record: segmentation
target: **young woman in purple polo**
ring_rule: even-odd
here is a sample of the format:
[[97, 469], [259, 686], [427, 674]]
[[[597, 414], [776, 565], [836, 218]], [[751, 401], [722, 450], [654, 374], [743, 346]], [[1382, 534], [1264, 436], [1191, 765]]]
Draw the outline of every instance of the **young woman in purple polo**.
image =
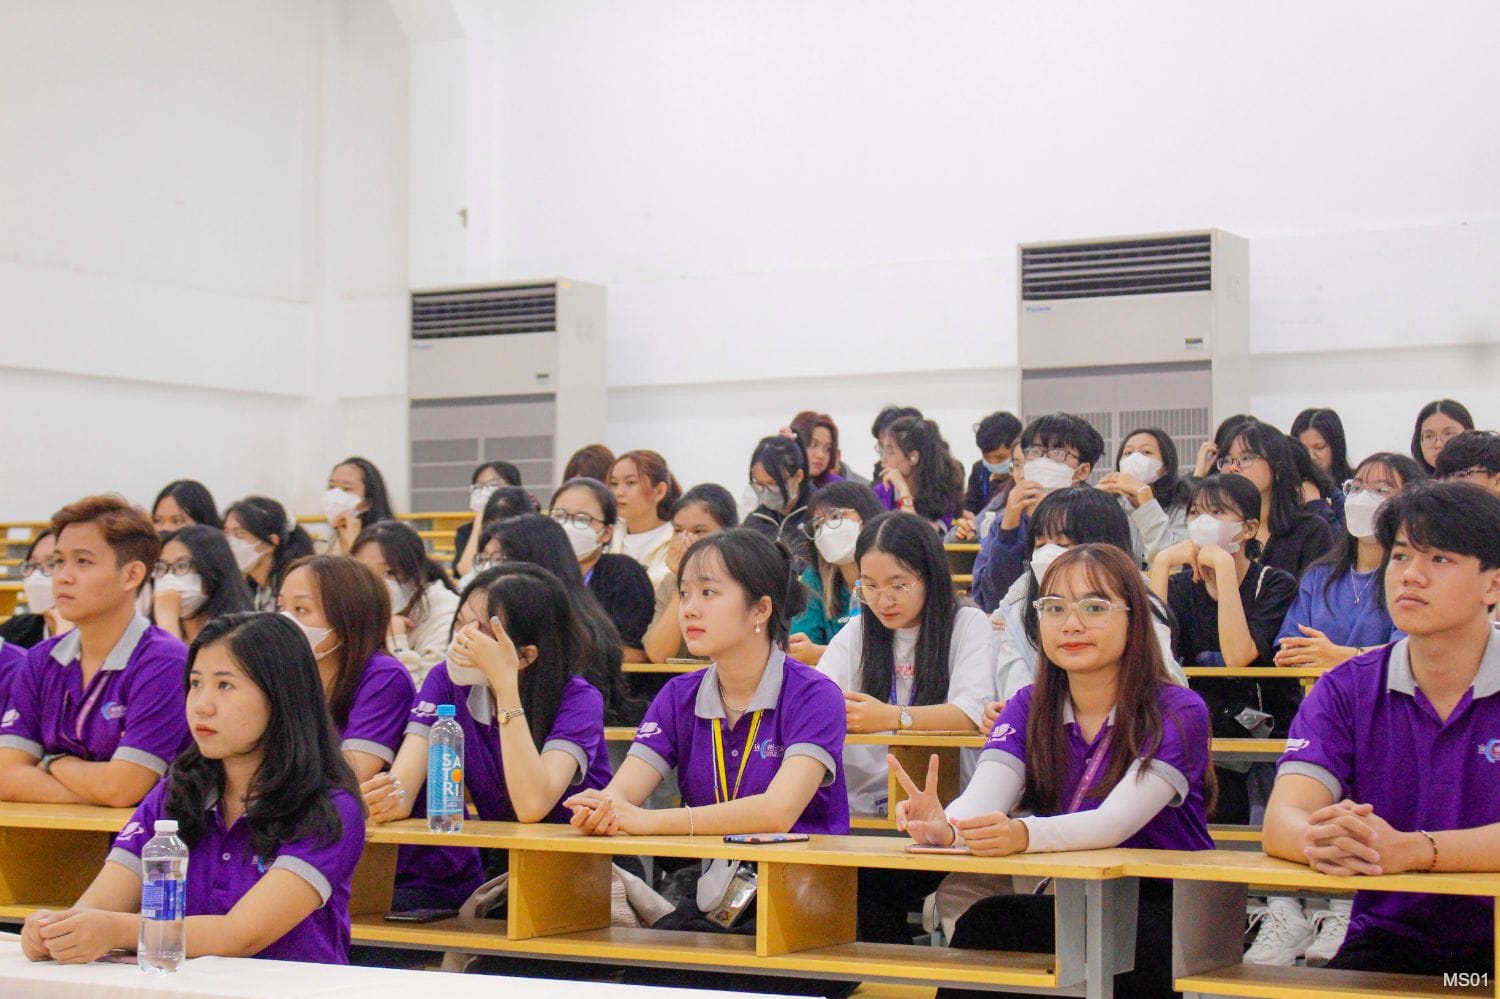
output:
[[[919, 843], [947, 846], [961, 843], [980, 856], [1115, 847], [1191, 850], [1212, 848], [1206, 818], [1213, 792], [1208, 711], [1199, 695], [1170, 681], [1153, 631], [1151, 605], [1142, 575], [1130, 555], [1113, 545], [1085, 544], [1066, 551], [1047, 569], [1037, 601], [1041, 643], [1036, 683], [1013, 696], [1002, 710], [966, 792], [944, 809], [936, 795], [937, 757], [933, 757], [925, 787], [919, 789], [892, 756], [888, 763], [910, 797], [896, 807], [897, 825]], [[1001, 895], [979, 902], [958, 920], [951, 945], [955, 947], [1050, 952], [1054, 946], [1054, 900], [1042, 895]], [[1115, 977], [1117, 994], [1136, 997], [1171, 996], [1171, 882], [1141, 881], [1135, 970]], [[1019, 819], [1008, 817], [1020, 807], [1032, 813]]]
[[138, 942], [142, 884], [140, 855], [158, 819], [174, 819], [190, 851], [186, 898], [186, 956], [218, 955], [347, 964], [350, 884], [364, 844], [364, 817], [352, 774], [333, 738], [317, 666], [297, 628], [283, 616], [240, 612], [206, 624], [189, 651], [185, 676], [186, 714], [193, 741], [123, 827], [100, 873], [74, 906], [62, 912], [41, 910], [27, 917], [22, 934], [23, 951], [31, 959], [86, 964], [115, 949], [134, 950]]
[[[1393, 623], [1408, 637], [1352, 658], [1320, 678], [1293, 720], [1265, 819], [1263, 842], [1267, 854], [1311, 865], [1323, 873], [1358, 876], [1419, 871], [1500, 872], [1500, 633], [1490, 619], [1500, 597], [1500, 498], [1467, 483], [1430, 483], [1409, 488], [1380, 507], [1375, 533], [1386, 554], [1384, 593]], [[1489, 899], [1362, 891], [1356, 895], [1347, 937], [1328, 967], [1414, 974], [1494, 973], [1493, 903]]]

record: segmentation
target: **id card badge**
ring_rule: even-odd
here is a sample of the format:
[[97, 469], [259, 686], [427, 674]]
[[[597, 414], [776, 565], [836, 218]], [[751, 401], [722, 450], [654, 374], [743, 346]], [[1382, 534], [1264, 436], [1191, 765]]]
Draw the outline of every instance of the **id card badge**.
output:
[[736, 861], [721, 859], [708, 861], [698, 881], [696, 893], [696, 902], [699, 909], [706, 913], [714, 911], [721, 903], [740, 864]]
[[889, 803], [887, 795], [881, 795], [875, 799], [873, 805], [874, 815], [884, 817], [888, 816], [888, 807]]
[[730, 929], [737, 923], [755, 899], [757, 887], [757, 877], [754, 865], [741, 865], [734, 873], [720, 903], [711, 911], [706, 911], [706, 918], [712, 923], [725, 929]]

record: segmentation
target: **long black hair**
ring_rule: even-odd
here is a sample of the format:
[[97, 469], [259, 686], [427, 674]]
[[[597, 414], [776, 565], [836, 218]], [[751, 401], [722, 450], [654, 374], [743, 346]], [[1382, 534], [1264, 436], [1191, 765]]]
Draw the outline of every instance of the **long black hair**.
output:
[[[1301, 498], [1301, 486], [1304, 476], [1298, 465], [1291, 440], [1277, 428], [1251, 417], [1233, 426], [1225, 446], [1220, 450], [1220, 458], [1226, 456], [1236, 441], [1240, 442], [1245, 450], [1258, 455], [1268, 463], [1272, 481], [1269, 492], [1269, 536], [1274, 537], [1288, 533], [1302, 520], [1313, 515], [1305, 510]], [[1249, 516], [1259, 520], [1259, 505]]]
[[886, 431], [903, 454], [917, 453], [919, 457], [911, 484], [916, 513], [928, 521], [950, 519], [961, 508], [964, 484], [964, 469], [952, 456], [936, 422], [916, 417], [904, 417], [891, 424]]
[[[754, 468], [758, 463], [770, 478], [781, 495], [784, 506], [782, 516], [787, 515], [805, 506], [813, 488], [808, 471], [808, 464], [805, 452], [798, 441], [778, 435], [761, 438], [752, 452], [749, 468], [752, 482]], [[800, 471], [801, 477], [795, 494], [791, 491], [790, 482]]]
[[1189, 485], [1179, 477], [1179, 455], [1174, 441], [1166, 431], [1158, 428], [1140, 428], [1131, 431], [1123, 436], [1115, 457], [1115, 469], [1119, 469], [1124, 448], [1131, 438], [1140, 434], [1148, 435], [1154, 439], [1161, 454], [1162, 470], [1157, 479], [1150, 484], [1153, 495], [1163, 510], [1186, 503]]
[[498, 521], [531, 513], [539, 513], [539, 505], [533, 494], [523, 487], [508, 485], [497, 488], [487, 501], [481, 514], [481, 528], [486, 529]]
[[253, 599], [245, 579], [240, 573], [223, 531], [205, 525], [193, 524], [162, 536], [162, 546], [175, 540], [188, 548], [195, 568], [202, 580], [205, 602], [195, 616], [208, 620], [223, 615], [253, 610]]
[[[809, 507], [805, 528], [820, 516], [825, 516], [828, 511], [844, 509], [852, 510], [858, 514], [862, 526], [885, 512], [880, 500], [869, 486], [863, 483], [845, 480], [831, 483], [815, 492]], [[823, 602], [825, 618], [836, 621], [843, 613], [848, 601], [848, 590], [839, 567], [826, 561], [814, 544], [815, 568], [823, 588]]]
[[679, 512], [691, 506], [700, 506], [721, 529], [737, 526], [738, 518], [738, 511], [734, 498], [726, 488], [714, 483], [702, 483], [694, 486], [683, 493], [673, 506], [672, 511], [673, 518]]
[[1441, 399], [1429, 403], [1420, 410], [1414, 425], [1410, 445], [1410, 452], [1414, 460], [1430, 475], [1434, 472], [1434, 466], [1428, 464], [1422, 452], [1421, 441], [1422, 424], [1430, 417], [1440, 413], [1456, 421], [1466, 430], [1475, 430], [1474, 420], [1466, 407], [1457, 401], [1450, 399]]
[[564, 529], [555, 521], [539, 514], [527, 514], [498, 521], [487, 529], [479, 547], [482, 552], [493, 539], [498, 546], [506, 562], [536, 564], [552, 573], [564, 588], [577, 620], [580, 636], [578, 672], [604, 695], [607, 724], [624, 724], [638, 705], [629, 693], [622, 672], [622, 642], [617, 628], [594, 594], [586, 585]]
[[[856, 545], [856, 564], [861, 564], [868, 553], [876, 551], [889, 555], [921, 581], [925, 592], [914, 656], [915, 668], [911, 705], [945, 704], [948, 696], [951, 640], [958, 607], [948, 560], [940, 539], [921, 515], [888, 511], [864, 523]], [[885, 626], [871, 609], [860, 613], [863, 643], [859, 690], [885, 702], [889, 698], [895, 669], [893, 631]]]
[[[1340, 531], [1332, 549], [1313, 564], [1325, 564], [1331, 567], [1322, 589], [1326, 601], [1334, 585], [1356, 567], [1359, 541], [1346, 530]], [[1395, 477], [1402, 491], [1427, 480], [1428, 476], [1416, 462], [1406, 456], [1389, 452], [1378, 452], [1362, 460], [1351, 477], [1368, 468], [1382, 467]], [[1378, 606], [1385, 608], [1383, 570], [1376, 579], [1374, 587], [1378, 595]]]
[[[1232, 513], [1245, 522], [1260, 519], [1260, 494], [1255, 485], [1242, 475], [1220, 473], [1195, 480], [1191, 491], [1189, 505], [1189, 520], [1195, 509], [1201, 513]], [[1255, 561], [1260, 557], [1261, 545], [1253, 535], [1243, 545], [1248, 560]]]
[[452, 592], [454, 588], [446, 573], [428, 554], [424, 543], [415, 528], [403, 522], [391, 520], [377, 522], [363, 528], [352, 545], [350, 554], [355, 555], [365, 544], [375, 544], [379, 547], [382, 557], [395, 580], [409, 589], [412, 595], [406, 607], [391, 607], [392, 613], [425, 617], [427, 612], [425, 591], [431, 583], [439, 583]]
[[225, 517], [234, 516], [239, 520], [244, 530], [262, 541], [273, 545], [271, 568], [267, 583], [273, 592], [278, 591], [287, 568], [291, 563], [314, 554], [314, 546], [309, 534], [292, 520], [281, 503], [268, 497], [252, 495], [232, 504], [225, 512]]
[[382, 475], [378, 468], [367, 459], [357, 456], [351, 456], [338, 463], [335, 467], [348, 466], [357, 468], [361, 474], [365, 493], [364, 497], [368, 505], [365, 510], [358, 513], [362, 525], [367, 526], [380, 521], [391, 520], [395, 517], [387, 488]]
[[[1029, 561], [1041, 537], [1065, 536], [1073, 546], [1084, 544], [1108, 544], [1129, 553], [1133, 550], [1129, 520], [1117, 499], [1110, 494], [1085, 484], [1055, 490], [1047, 494], [1033, 511], [1028, 523], [1023, 549]], [[1024, 632], [1033, 648], [1040, 648], [1039, 624], [1033, 601], [1039, 596], [1039, 581], [1029, 569], [1025, 574], [1028, 581], [1022, 614]]]
[[1355, 470], [1349, 465], [1345, 433], [1341, 419], [1336, 411], [1326, 408], [1308, 408], [1299, 413], [1292, 423], [1290, 436], [1300, 441], [1300, 436], [1310, 430], [1317, 432], [1329, 447], [1331, 464], [1327, 472], [1339, 486], [1353, 477]]
[[[273, 857], [283, 844], [308, 836], [330, 844], [343, 834], [342, 822], [329, 794], [337, 787], [363, 803], [353, 774], [343, 756], [323, 693], [318, 669], [307, 641], [295, 623], [281, 615], [269, 613], [236, 613], [209, 621], [190, 647], [183, 680], [190, 697], [196, 660], [203, 649], [223, 643], [242, 670], [266, 697], [270, 707], [267, 727], [259, 742], [265, 756], [248, 789], [245, 814], [255, 854], [263, 858]], [[205, 758], [195, 744], [182, 752], [169, 768], [165, 813], [179, 822], [179, 835], [190, 847], [198, 844], [208, 828], [210, 802], [225, 792], [224, 766], [220, 760]]]
[[218, 529], [223, 527], [214, 499], [206, 486], [195, 480], [176, 480], [167, 484], [157, 495], [151, 509], [152, 517], [163, 499], [171, 497], [183, 512], [192, 520], [193, 524]]
[[730, 528], [697, 540], [683, 555], [678, 579], [686, 579], [693, 565], [702, 558], [718, 557], [728, 575], [746, 592], [747, 604], [754, 604], [763, 598], [770, 598], [772, 605], [766, 630], [772, 643], [785, 646], [788, 636], [788, 623], [805, 607], [805, 592], [799, 581], [795, 556], [787, 546], [756, 531], [745, 528]]

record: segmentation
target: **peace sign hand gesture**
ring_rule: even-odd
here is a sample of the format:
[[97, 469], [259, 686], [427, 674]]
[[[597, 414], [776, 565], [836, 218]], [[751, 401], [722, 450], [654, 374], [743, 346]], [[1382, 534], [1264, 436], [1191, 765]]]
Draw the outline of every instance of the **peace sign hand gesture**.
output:
[[911, 836], [914, 842], [926, 845], [949, 846], [955, 841], [954, 833], [937, 795], [939, 766], [939, 757], [935, 754], [931, 755], [925, 785], [919, 789], [902, 767], [894, 755], [888, 754], [887, 761], [891, 771], [909, 797], [896, 804], [895, 815], [897, 828]]

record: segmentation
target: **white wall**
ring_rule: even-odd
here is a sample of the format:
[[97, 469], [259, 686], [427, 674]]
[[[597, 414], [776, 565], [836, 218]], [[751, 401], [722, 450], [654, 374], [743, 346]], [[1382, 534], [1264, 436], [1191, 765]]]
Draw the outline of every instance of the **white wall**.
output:
[[8, 419], [0, 518], [39, 518], [86, 491], [113, 490], [146, 504], [169, 478], [192, 476], [206, 481], [221, 503], [260, 490], [310, 510], [331, 462], [354, 448], [368, 451], [404, 490], [404, 423], [392, 433], [390, 411], [404, 412], [407, 49], [398, 23], [386, 5], [358, 0], [298, 0], [212, 5], [164, 0], [88, 0], [61, 5], [0, 1], [0, 244], [0, 389]]

